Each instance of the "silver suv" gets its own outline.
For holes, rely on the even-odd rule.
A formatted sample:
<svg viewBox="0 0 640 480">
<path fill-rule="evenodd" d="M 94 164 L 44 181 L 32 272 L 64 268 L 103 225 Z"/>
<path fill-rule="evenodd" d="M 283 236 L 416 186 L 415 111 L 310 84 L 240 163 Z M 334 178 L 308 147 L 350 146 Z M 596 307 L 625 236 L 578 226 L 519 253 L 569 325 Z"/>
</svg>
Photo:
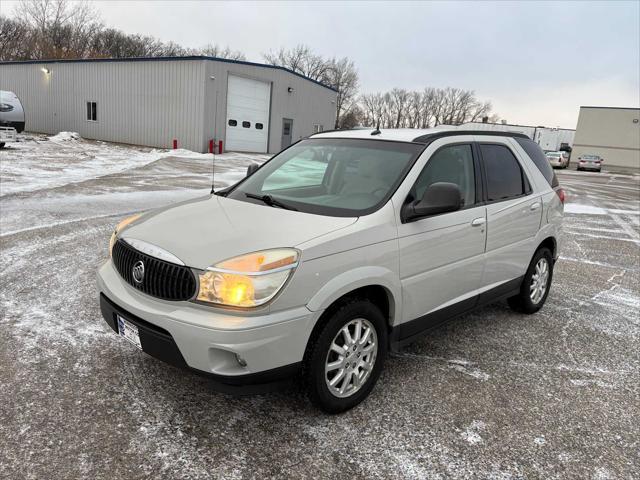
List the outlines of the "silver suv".
<svg viewBox="0 0 640 480">
<path fill-rule="evenodd" d="M 324 132 L 303 140 L 282 151 L 232 187 L 207 196 L 125 219 L 116 228 L 110 243 L 110 257 L 97 274 L 102 315 L 113 330 L 147 353 L 171 364 L 208 374 L 219 389 L 228 392 L 260 392 L 289 377 L 301 377 L 313 403 L 327 412 L 341 412 L 358 404 L 372 391 L 389 350 L 396 350 L 446 321 L 488 303 L 504 299 L 518 312 L 533 313 L 542 307 L 549 293 L 562 222 L 564 194 L 541 148 L 522 134 L 451 129 Z"/>
</svg>

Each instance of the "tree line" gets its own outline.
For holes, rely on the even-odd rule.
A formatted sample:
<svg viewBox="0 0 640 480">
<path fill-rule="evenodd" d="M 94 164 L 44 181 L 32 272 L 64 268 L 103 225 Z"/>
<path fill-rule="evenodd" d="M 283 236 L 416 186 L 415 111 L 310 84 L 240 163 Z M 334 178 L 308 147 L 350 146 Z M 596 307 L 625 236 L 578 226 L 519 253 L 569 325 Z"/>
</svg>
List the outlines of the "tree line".
<svg viewBox="0 0 640 480">
<path fill-rule="evenodd" d="M 200 48 L 185 48 L 173 42 L 163 42 L 155 37 L 128 33 L 104 25 L 97 12 L 89 3 L 64 0 L 22 0 L 15 10 L 13 19 L 0 15 L 0 60 L 151 57 L 202 55 L 237 60 L 247 60 L 242 52 L 210 43 Z M 358 72 L 353 61 L 346 57 L 322 57 L 304 44 L 291 48 L 267 52 L 262 55 L 265 63 L 285 67 L 337 90 L 335 128 L 351 128 L 358 126 L 389 128 L 426 128 L 444 124 L 457 125 L 487 117 L 497 122 L 490 102 L 479 100 L 473 91 L 456 88 L 438 88 L 428 87 L 421 91 L 413 91 L 397 88 L 384 92 L 360 94 Z"/>
</svg>

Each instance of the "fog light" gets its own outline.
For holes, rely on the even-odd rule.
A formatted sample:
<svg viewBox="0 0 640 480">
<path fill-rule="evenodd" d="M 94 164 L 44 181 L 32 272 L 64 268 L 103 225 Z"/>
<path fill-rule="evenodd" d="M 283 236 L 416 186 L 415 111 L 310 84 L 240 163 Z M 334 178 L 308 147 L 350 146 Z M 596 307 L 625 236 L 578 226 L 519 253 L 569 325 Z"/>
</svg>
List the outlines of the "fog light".
<svg viewBox="0 0 640 480">
<path fill-rule="evenodd" d="M 241 367 L 246 367 L 247 365 L 247 364 L 246 360 L 236 353 L 235 356 L 238 363 Z"/>
</svg>

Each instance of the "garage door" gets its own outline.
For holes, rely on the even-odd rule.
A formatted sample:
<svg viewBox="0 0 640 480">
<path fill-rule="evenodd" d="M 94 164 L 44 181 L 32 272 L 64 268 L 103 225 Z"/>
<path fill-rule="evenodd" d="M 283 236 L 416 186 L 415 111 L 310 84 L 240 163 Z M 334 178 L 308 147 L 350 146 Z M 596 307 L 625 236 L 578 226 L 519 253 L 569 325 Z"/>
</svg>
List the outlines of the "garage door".
<svg viewBox="0 0 640 480">
<path fill-rule="evenodd" d="M 268 137 L 270 97 L 271 84 L 266 82 L 230 75 L 228 79 L 226 132 L 226 150 L 234 151 L 267 153 Z"/>
</svg>

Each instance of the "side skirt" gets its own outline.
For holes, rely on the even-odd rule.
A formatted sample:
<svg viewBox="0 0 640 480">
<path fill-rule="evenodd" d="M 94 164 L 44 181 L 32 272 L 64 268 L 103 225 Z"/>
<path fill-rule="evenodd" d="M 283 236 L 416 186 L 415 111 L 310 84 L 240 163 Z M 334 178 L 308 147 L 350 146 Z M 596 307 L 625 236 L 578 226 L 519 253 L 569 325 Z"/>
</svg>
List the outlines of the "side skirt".
<svg viewBox="0 0 640 480">
<path fill-rule="evenodd" d="M 394 352 L 398 351 L 403 347 L 423 337 L 430 331 L 460 316 L 487 305 L 513 296 L 519 294 L 524 275 L 513 280 L 504 283 L 477 296 L 470 298 L 415 319 L 393 327 L 390 334 L 390 350 Z"/>
</svg>

